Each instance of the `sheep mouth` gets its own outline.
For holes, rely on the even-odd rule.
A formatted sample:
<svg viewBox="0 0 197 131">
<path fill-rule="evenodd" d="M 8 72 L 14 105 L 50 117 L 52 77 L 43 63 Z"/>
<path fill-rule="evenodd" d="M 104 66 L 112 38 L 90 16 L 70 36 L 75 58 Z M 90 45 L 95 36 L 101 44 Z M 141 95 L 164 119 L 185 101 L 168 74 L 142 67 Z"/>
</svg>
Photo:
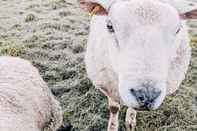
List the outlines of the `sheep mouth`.
<svg viewBox="0 0 197 131">
<path fill-rule="evenodd" d="M 150 108 L 144 106 L 142 106 L 138 108 L 134 108 L 135 110 L 140 111 L 152 111 L 154 109 Z"/>
</svg>

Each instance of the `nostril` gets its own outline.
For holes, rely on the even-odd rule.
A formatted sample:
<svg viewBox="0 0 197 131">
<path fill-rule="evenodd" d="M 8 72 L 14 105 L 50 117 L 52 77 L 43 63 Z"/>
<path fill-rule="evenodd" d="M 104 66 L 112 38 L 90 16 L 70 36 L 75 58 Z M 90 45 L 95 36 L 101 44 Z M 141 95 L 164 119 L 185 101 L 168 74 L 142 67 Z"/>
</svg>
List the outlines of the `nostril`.
<svg viewBox="0 0 197 131">
<path fill-rule="evenodd" d="M 145 93 L 141 90 L 130 89 L 130 93 L 131 92 L 134 97 L 135 95 L 136 100 L 141 103 L 145 102 L 146 101 L 146 97 Z"/>
<path fill-rule="evenodd" d="M 137 98 L 139 99 L 139 100 L 143 102 L 145 100 L 144 97 L 141 96 Z"/>
<path fill-rule="evenodd" d="M 130 89 L 131 93 L 134 93 L 136 91 L 134 89 Z"/>
<path fill-rule="evenodd" d="M 145 98 L 144 97 L 141 91 L 140 90 L 130 89 L 130 91 L 132 94 L 132 95 L 136 97 L 138 101 L 144 101 Z"/>
</svg>

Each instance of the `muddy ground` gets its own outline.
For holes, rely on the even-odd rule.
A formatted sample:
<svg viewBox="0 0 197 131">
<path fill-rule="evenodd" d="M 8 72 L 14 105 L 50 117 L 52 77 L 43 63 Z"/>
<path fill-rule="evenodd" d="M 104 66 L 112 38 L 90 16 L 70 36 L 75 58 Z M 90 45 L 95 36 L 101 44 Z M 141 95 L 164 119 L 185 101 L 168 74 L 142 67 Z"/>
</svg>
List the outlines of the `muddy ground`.
<svg viewBox="0 0 197 131">
<path fill-rule="evenodd" d="M 76 0 L 0 0 L 0 51 L 1 55 L 9 55 L 18 56 L 30 60 L 39 70 L 44 79 L 48 84 L 54 94 L 61 103 L 61 105 L 64 111 L 64 120 L 67 126 L 68 126 L 67 131 L 73 130 L 76 131 L 106 131 L 107 124 L 109 115 L 108 116 L 107 102 L 106 98 L 97 90 L 93 86 L 86 76 L 84 65 L 84 54 L 89 27 L 89 16 L 79 9 L 78 5 Z M 197 29 L 197 22 L 191 21 L 189 25 L 193 28 L 190 32 L 193 41 L 191 44 L 193 48 L 192 61 L 187 76 L 180 89 L 174 96 L 169 96 L 159 110 L 150 112 L 138 112 L 136 131 L 197 131 Z M 125 109 L 124 107 L 120 115 L 120 131 L 125 131 L 124 121 Z"/>
</svg>

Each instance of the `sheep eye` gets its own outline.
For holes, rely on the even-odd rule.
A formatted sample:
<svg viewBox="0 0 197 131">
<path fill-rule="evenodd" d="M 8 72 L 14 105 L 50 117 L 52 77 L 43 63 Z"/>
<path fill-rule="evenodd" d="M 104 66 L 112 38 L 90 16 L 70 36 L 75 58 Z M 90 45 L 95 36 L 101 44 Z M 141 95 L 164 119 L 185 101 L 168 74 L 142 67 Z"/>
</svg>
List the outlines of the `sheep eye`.
<svg viewBox="0 0 197 131">
<path fill-rule="evenodd" d="M 182 25 L 180 25 L 180 26 L 176 32 L 177 35 L 181 30 L 182 26 Z"/>
<path fill-rule="evenodd" d="M 179 28 L 176 32 L 177 35 L 180 31 L 182 29 L 180 28 Z"/>
<path fill-rule="evenodd" d="M 107 28 L 110 33 L 114 33 L 114 29 L 113 26 L 111 22 L 108 22 L 106 26 L 107 26 Z"/>
</svg>

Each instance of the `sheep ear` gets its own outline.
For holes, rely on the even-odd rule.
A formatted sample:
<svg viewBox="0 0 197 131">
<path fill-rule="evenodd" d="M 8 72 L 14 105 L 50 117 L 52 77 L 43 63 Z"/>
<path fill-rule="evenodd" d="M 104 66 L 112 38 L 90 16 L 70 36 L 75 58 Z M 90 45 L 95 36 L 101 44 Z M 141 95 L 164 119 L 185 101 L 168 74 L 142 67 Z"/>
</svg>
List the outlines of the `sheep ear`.
<svg viewBox="0 0 197 131">
<path fill-rule="evenodd" d="M 196 2 L 193 0 L 159 0 L 165 3 L 167 3 L 171 5 L 172 6 L 177 9 L 177 10 L 180 14 L 180 17 L 183 19 L 197 19 L 197 2 Z"/>
<path fill-rule="evenodd" d="M 100 4 L 96 2 L 89 1 L 85 0 L 80 0 L 80 5 L 81 9 L 82 9 L 90 13 L 91 16 L 96 15 L 107 15 L 107 10 Z"/>
<path fill-rule="evenodd" d="M 193 19 L 197 19 L 197 9 L 195 10 L 194 10 L 181 14 L 180 15 L 181 19 L 186 19 L 184 20 Z"/>
</svg>

